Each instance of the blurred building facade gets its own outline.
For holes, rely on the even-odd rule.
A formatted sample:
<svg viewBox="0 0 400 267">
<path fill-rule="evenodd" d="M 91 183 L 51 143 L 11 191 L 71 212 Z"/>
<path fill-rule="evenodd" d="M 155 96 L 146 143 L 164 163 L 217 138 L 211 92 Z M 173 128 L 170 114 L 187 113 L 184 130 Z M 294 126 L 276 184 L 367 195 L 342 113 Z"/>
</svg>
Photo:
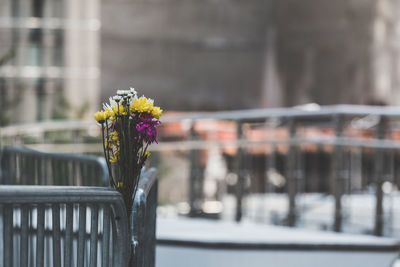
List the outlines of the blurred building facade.
<svg viewBox="0 0 400 267">
<path fill-rule="evenodd" d="M 142 93 L 156 99 L 157 103 L 166 109 L 181 110 L 205 110 L 254 108 L 259 106 L 260 90 L 262 84 L 265 52 L 266 28 L 268 18 L 268 1 L 262 0 L 233 1 L 229 0 L 183 1 L 170 0 L 162 1 L 154 0 L 144 1 L 106 0 L 102 4 L 102 98 L 106 99 L 117 88 L 125 88 L 129 85 L 136 87 Z"/>
<path fill-rule="evenodd" d="M 312 102 L 324 105 L 344 103 L 353 104 L 385 103 L 391 105 L 400 105 L 399 71 L 400 55 L 400 24 L 399 1 L 393 0 L 343 0 L 331 1 L 307 0 L 303 1 L 291 0 L 274 2 L 273 22 L 276 35 L 276 49 L 277 67 L 284 97 L 282 104 L 288 106 Z"/>
<path fill-rule="evenodd" d="M 167 0 L 129 1 L 117 0 L 102 2 L 102 98 L 106 99 L 116 88 L 131 85 L 138 87 L 154 98 L 166 109 L 183 110 L 219 110 L 264 107 L 290 106 L 314 102 L 322 105 L 343 103 L 354 104 L 385 103 L 393 105 L 400 105 L 399 70 L 399 15 L 398 0 L 340 0 L 336 1 L 320 0 L 251 0 L 247 1 L 227 0 L 187 1 Z"/>
<path fill-rule="evenodd" d="M 118 89 L 134 86 L 142 93 L 156 99 L 157 103 L 168 110 L 218 110 L 289 106 L 314 102 L 322 105 L 344 103 L 355 104 L 382 103 L 400 105 L 399 3 L 395 0 L 303 0 L 208 0 L 200 2 L 193 0 L 137 0 L 133 1 L 119 0 L 0 0 L 0 58 L 5 55 L 7 60 L 0 68 L 0 123 L 17 123 L 65 117 L 76 118 L 89 114 Z"/>
<path fill-rule="evenodd" d="M 0 104 L 2 124 L 30 122 L 34 121 L 69 117 L 73 118 L 82 117 L 87 112 L 92 111 L 97 107 L 99 91 L 99 35 L 100 25 L 98 0 L 80 0 L 0 0 L 0 56 L 4 59 L 0 68 Z"/>
</svg>

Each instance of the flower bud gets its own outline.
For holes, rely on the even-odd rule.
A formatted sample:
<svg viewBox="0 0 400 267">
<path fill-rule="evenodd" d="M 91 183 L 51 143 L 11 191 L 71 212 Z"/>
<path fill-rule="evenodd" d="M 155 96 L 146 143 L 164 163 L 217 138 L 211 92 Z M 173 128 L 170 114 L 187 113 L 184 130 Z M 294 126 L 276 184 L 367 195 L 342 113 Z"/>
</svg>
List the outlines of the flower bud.
<svg viewBox="0 0 400 267">
<path fill-rule="evenodd" d="M 95 113 L 94 116 L 95 120 L 98 122 L 102 124 L 103 123 L 104 123 L 107 118 L 107 117 L 106 113 L 102 111 L 99 111 Z"/>
</svg>

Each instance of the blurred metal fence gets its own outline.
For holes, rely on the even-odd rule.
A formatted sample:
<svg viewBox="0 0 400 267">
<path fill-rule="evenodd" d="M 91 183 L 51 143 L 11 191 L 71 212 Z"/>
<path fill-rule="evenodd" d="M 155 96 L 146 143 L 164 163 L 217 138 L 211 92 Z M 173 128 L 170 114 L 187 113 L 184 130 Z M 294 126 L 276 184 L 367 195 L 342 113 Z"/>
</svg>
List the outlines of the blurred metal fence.
<svg viewBox="0 0 400 267">
<path fill-rule="evenodd" d="M 203 206 L 205 199 L 204 193 L 207 159 L 214 148 L 222 154 L 227 164 L 228 172 L 227 177 L 222 177 L 225 184 L 224 194 L 235 194 L 235 218 L 238 222 L 246 214 L 245 203 L 254 194 L 267 194 L 279 199 L 281 195 L 287 196 L 286 209 L 284 218 L 272 218 L 274 223 L 292 226 L 300 225 L 306 211 L 313 206 L 305 196 L 316 192 L 315 203 L 328 199 L 332 201 L 333 208 L 330 215 L 332 222 L 326 227 L 338 231 L 342 231 L 344 222 L 350 216 L 343 204 L 352 196 L 367 195 L 372 197 L 374 202 L 373 229 L 371 233 L 382 236 L 390 218 L 384 208 L 384 199 L 388 192 L 395 192 L 400 183 L 400 156 L 398 152 L 400 145 L 400 109 L 394 107 L 339 105 L 329 106 L 306 105 L 301 107 L 167 115 L 163 119 L 163 128 L 159 130 L 161 143 L 149 149 L 160 154 L 172 151 L 183 151 L 188 156 L 189 166 L 188 200 L 191 216 L 205 215 Z M 72 147 L 78 151 L 101 152 L 100 142 L 88 144 L 82 136 L 94 136 L 94 123 L 72 122 L 69 125 L 57 122 L 23 126 L 14 126 L 0 129 L 0 137 L 3 144 L 16 143 L 25 143 L 28 134 L 36 136 L 36 144 L 30 145 L 39 149 L 52 149 L 70 151 Z M 55 144 L 49 141 L 51 134 L 59 128 L 64 133 L 70 129 L 71 137 L 78 134 L 82 143 L 72 145 L 67 143 Z"/>
<path fill-rule="evenodd" d="M 17 146 L 7 146 L 0 150 L 1 157 L 0 159 L 1 175 L 0 184 L 31 185 L 60 185 L 93 186 L 108 186 L 109 182 L 108 176 L 108 172 L 105 160 L 103 158 L 88 155 L 70 154 L 43 152 L 36 151 L 25 147 Z"/>
<path fill-rule="evenodd" d="M 302 215 L 297 202 L 301 193 L 318 192 L 333 196 L 334 200 L 333 222 L 332 229 L 336 231 L 342 231 L 345 214 L 343 207 L 343 196 L 358 192 L 365 192 L 372 189 L 375 202 L 375 220 L 373 234 L 382 235 L 384 231 L 385 216 L 383 207 L 384 185 L 387 181 L 393 190 L 400 185 L 398 164 L 400 160 L 398 151 L 400 138 L 400 109 L 392 107 L 364 106 L 351 106 L 345 105 L 326 107 L 312 105 L 294 108 L 223 112 L 190 115 L 183 118 L 190 123 L 191 140 L 196 136 L 203 141 L 189 141 L 167 145 L 184 146 L 193 150 L 190 154 L 192 164 L 190 188 L 190 211 L 195 212 L 199 209 L 202 197 L 198 190 L 204 181 L 204 169 L 197 162 L 196 151 L 216 146 L 221 148 L 233 145 L 238 149 L 233 153 L 231 170 L 237 175 L 234 191 L 236 198 L 236 221 L 241 220 L 243 212 L 243 197 L 252 192 L 251 185 L 256 179 L 255 169 L 262 169 L 261 181 L 268 180 L 270 171 L 279 173 L 284 179 L 285 185 L 281 188 L 262 188 L 252 188 L 259 192 L 285 192 L 288 197 L 288 209 L 286 218 L 279 223 L 294 227 Z M 208 119 L 234 122 L 236 128 L 234 140 L 205 138 L 196 129 L 197 125 Z M 263 164 L 256 166 L 254 161 L 255 155 L 262 156 Z M 323 155 L 326 159 L 322 162 L 318 155 Z M 321 171 L 315 175 L 315 170 L 322 167 Z M 359 162 L 358 166 L 351 166 L 355 162 Z M 178 119 L 178 117 L 168 119 L 172 121 Z M 318 157 L 309 158 L 313 154 Z M 315 187 L 315 183 L 322 185 Z"/>
</svg>

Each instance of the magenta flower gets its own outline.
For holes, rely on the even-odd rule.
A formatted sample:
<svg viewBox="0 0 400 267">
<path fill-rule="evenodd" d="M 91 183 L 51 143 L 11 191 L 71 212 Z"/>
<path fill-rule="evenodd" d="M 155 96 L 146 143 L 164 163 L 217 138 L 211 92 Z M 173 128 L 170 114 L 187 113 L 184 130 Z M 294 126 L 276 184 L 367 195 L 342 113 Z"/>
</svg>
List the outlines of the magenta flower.
<svg viewBox="0 0 400 267">
<path fill-rule="evenodd" d="M 160 124 L 160 121 L 155 119 L 150 115 L 152 114 L 144 113 L 136 120 L 138 120 L 136 124 L 136 129 L 140 136 L 143 137 L 146 142 L 150 144 L 154 142 L 158 143 L 157 138 L 157 130 L 156 126 Z"/>
</svg>

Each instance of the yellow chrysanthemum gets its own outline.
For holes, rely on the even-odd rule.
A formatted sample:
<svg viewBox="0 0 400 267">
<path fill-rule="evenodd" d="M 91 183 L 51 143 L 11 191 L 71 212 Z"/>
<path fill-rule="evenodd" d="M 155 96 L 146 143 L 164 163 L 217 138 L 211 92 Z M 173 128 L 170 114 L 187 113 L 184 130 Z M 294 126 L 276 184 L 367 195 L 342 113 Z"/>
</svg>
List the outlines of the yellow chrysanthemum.
<svg viewBox="0 0 400 267">
<path fill-rule="evenodd" d="M 110 133 L 110 138 L 111 142 L 117 142 L 119 140 L 118 133 L 117 131 L 114 131 Z"/>
<path fill-rule="evenodd" d="M 105 139 L 104 142 L 106 150 L 108 147 L 108 149 L 112 149 L 113 147 L 113 142 L 111 141 L 112 142 L 108 142 L 108 139 Z"/>
<path fill-rule="evenodd" d="M 115 151 L 114 151 L 113 155 L 110 156 L 110 162 L 114 163 L 119 161 L 119 151 L 117 150 Z"/>
<path fill-rule="evenodd" d="M 110 148 L 108 146 L 112 144 L 109 144 L 107 138 L 106 140 L 105 138 L 104 143 L 105 148 Z"/>
<path fill-rule="evenodd" d="M 145 157 L 147 158 L 152 154 L 150 152 L 145 152 Z"/>
<path fill-rule="evenodd" d="M 147 97 L 142 96 L 142 97 L 133 99 L 133 102 L 130 107 L 130 111 L 133 112 L 139 112 L 141 113 L 146 112 L 151 113 L 153 109 L 153 103 L 146 98 Z"/>
<path fill-rule="evenodd" d="M 100 123 L 104 123 L 107 118 L 105 112 L 101 111 L 99 111 L 95 113 L 94 116 L 95 120 Z"/>
<path fill-rule="evenodd" d="M 155 106 L 154 108 L 153 106 L 152 112 L 152 116 L 157 119 L 160 119 L 161 116 L 163 111 L 160 107 Z"/>
<path fill-rule="evenodd" d="M 113 116 L 114 114 L 110 108 L 105 108 L 104 112 L 106 115 L 107 119 Z"/>
<path fill-rule="evenodd" d="M 124 106 L 122 105 L 117 105 L 112 107 L 112 111 L 114 115 L 127 115 L 127 113 Z"/>
</svg>

